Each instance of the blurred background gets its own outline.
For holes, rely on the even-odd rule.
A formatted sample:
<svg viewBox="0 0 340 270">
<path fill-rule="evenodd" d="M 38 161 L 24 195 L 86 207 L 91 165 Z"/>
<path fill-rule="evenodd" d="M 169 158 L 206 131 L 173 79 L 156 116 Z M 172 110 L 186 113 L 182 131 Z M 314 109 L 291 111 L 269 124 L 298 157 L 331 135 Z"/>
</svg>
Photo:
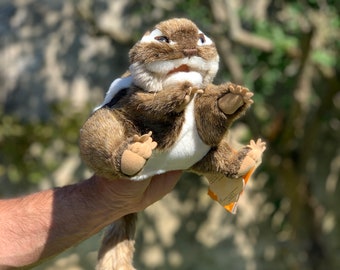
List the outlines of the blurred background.
<svg viewBox="0 0 340 270">
<path fill-rule="evenodd" d="M 139 218 L 135 263 L 138 269 L 241 269 L 252 270 L 275 269 L 340 269 L 340 189 L 339 185 L 340 165 L 340 60 L 340 2 L 336 0 L 302 0 L 298 1 L 270 0 L 175 0 L 171 1 L 103 0 L 63 1 L 41 0 L 0 0 L 0 197 L 6 198 L 76 182 L 91 175 L 79 158 L 78 145 L 78 131 L 94 107 L 100 103 L 112 80 L 121 75 L 128 67 L 128 51 L 147 29 L 162 20 L 173 17 L 186 17 L 195 21 L 204 32 L 215 40 L 221 59 L 216 83 L 230 81 L 246 85 L 255 93 L 255 103 L 245 116 L 234 125 L 233 136 L 243 144 L 251 138 L 263 138 L 268 144 L 263 163 L 247 186 L 247 191 L 242 195 L 237 215 L 231 215 L 206 195 L 207 183 L 193 174 L 185 174 L 172 193 L 142 213 Z M 34 269 L 93 269 L 101 233 Z"/>
</svg>

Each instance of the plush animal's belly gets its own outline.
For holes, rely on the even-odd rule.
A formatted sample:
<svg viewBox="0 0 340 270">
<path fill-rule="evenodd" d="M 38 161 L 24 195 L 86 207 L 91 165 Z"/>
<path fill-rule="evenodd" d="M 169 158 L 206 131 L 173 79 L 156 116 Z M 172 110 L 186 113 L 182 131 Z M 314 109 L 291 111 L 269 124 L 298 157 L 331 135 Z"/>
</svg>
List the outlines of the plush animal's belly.
<svg viewBox="0 0 340 270">
<path fill-rule="evenodd" d="M 142 180 L 154 175 L 163 173 L 167 171 L 188 169 L 189 168 L 200 160 L 207 154 L 210 149 L 210 146 L 205 144 L 201 139 L 197 131 L 194 114 L 194 98 L 188 105 L 185 112 L 185 119 L 177 141 L 167 152 L 160 152 L 155 150 L 151 157 L 147 162 L 143 170 L 137 175 L 131 178 L 134 180 Z"/>
</svg>

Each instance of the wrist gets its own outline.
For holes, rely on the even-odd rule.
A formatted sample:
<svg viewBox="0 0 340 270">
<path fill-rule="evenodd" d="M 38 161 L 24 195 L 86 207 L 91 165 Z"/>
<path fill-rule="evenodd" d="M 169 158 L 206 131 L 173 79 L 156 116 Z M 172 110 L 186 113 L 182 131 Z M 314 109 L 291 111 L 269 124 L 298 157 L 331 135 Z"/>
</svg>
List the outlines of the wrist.
<svg viewBox="0 0 340 270">
<path fill-rule="evenodd" d="M 90 200 L 95 200 L 97 207 L 101 208 L 104 211 L 110 212 L 112 220 L 113 221 L 125 215 L 135 212 L 136 206 L 139 203 L 136 203 L 137 198 L 130 195 L 135 193 L 131 192 L 130 186 L 138 183 L 127 179 L 108 179 L 104 177 L 96 175 L 93 175 L 88 181 L 90 186 L 90 190 L 93 191 L 90 195 L 92 199 Z"/>
</svg>

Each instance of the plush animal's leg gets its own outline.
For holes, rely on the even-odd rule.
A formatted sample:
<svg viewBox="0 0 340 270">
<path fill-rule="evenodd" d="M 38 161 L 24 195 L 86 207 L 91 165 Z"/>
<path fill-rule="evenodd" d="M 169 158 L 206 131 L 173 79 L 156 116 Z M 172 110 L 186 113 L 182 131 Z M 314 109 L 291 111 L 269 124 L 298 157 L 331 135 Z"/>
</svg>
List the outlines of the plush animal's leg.
<svg viewBox="0 0 340 270">
<path fill-rule="evenodd" d="M 227 145 L 222 145 L 217 149 L 212 151 L 202 160 L 193 166 L 193 169 L 197 172 L 204 175 L 209 182 L 209 194 L 211 198 L 217 201 L 227 210 L 235 214 L 237 207 L 237 203 L 239 196 L 244 188 L 244 186 L 255 169 L 261 162 L 262 154 L 265 149 L 265 143 L 258 139 L 256 142 L 251 139 L 250 144 L 238 151 L 234 151 Z"/>
<path fill-rule="evenodd" d="M 80 135 L 80 151 L 82 158 L 88 166 L 92 168 L 96 173 L 110 179 L 117 177 L 123 177 L 135 175 L 142 169 L 146 161 L 152 155 L 152 150 L 156 148 L 157 143 L 152 140 L 150 132 L 141 136 L 139 135 L 137 130 L 117 111 L 104 108 L 97 111 L 86 121 L 81 130 Z"/>
<path fill-rule="evenodd" d="M 134 135 L 131 143 L 127 147 L 127 149 L 123 152 L 121 160 L 121 171 L 125 174 L 131 176 L 137 174 L 144 166 L 148 158 L 150 158 L 153 149 L 155 149 L 158 144 L 151 139 L 152 132 L 150 132 L 141 136 Z"/>
<path fill-rule="evenodd" d="M 98 262 L 95 270 L 136 270 L 133 266 L 134 240 L 136 220 L 137 220 L 137 214 L 133 213 L 125 216 L 110 225 L 105 233 L 102 243 L 101 247 L 98 254 Z"/>
<path fill-rule="evenodd" d="M 99 110 L 89 117 L 89 118 L 84 124 L 80 131 L 80 141 L 79 139 L 80 153 L 82 158 L 85 163 L 98 174 L 107 178 L 111 179 L 116 177 L 123 176 L 120 169 L 120 162 L 121 154 L 128 145 L 127 136 L 127 130 L 133 130 L 133 128 L 127 126 L 129 122 L 124 119 L 118 112 L 104 108 Z"/>
<path fill-rule="evenodd" d="M 211 173 L 216 172 L 221 173 L 231 178 L 238 178 L 243 176 L 252 169 L 259 165 L 261 161 L 263 152 L 266 148 L 266 144 L 259 138 L 256 142 L 251 140 L 249 145 L 243 147 L 237 151 L 233 150 L 226 141 L 222 141 L 220 145 L 215 149 L 211 150 L 204 158 L 193 166 L 193 170 L 202 173 Z"/>
</svg>

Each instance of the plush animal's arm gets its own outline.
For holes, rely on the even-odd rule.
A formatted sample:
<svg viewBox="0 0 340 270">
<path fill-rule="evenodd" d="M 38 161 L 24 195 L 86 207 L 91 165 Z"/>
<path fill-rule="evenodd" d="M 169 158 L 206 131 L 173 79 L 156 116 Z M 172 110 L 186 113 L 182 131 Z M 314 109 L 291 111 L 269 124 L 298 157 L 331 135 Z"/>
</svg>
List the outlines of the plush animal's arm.
<svg viewBox="0 0 340 270">
<path fill-rule="evenodd" d="M 215 147 L 220 144 L 223 138 L 226 134 L 231 125 L 235 120 L 243 115 L 253 102 L 251 98 L 254 94 L 246 88 L 232 83 L 224 83 L 226 84 L 216 85 L 211 84 L 206 87 L 203 94 L 197 97 L 195 105 L 195 117 L 198 131 L 203 141 L 210 146 Z"/>
<path fill-rule="evenodd" d="M 127 101 L 129 104 L 127 107 L 133 108 L 137 112 L 145 117 L 149 117 L 154 120 L 156 116 L 163 120 L 163 117 L 169 114 L 182 112 L 193 97 L 195 93 L 202 93 L 203 91 L 198 89 L 197 87 L 193 87 L 191 83 L 185 82 L 174 85 L 170 85 L 166 87 L 161 91 L 153 93 L 151 92 L 146 92 L 136 87 L 135 86 L 133 90 Z M 121 102 L 125 102 L 124 100 Z"/>
<path fill-rule="evenodd" d="M 216 147 L 212 149 L 206 156 L 192 167 L 193 170 L 202 174 L 207 173 L 220 173 L 230 178 L 237 178 L 241 177 L 245 175 L 252 169 L 259 165 L 262 158 L 262 154 L 266 147 L 264 142 L 260 138 L 256 142 L 251 140 L 249 144 L 245 146 L 238 150 L 235 150 L 231 148 L 226 138 Z"/>
</svg>

